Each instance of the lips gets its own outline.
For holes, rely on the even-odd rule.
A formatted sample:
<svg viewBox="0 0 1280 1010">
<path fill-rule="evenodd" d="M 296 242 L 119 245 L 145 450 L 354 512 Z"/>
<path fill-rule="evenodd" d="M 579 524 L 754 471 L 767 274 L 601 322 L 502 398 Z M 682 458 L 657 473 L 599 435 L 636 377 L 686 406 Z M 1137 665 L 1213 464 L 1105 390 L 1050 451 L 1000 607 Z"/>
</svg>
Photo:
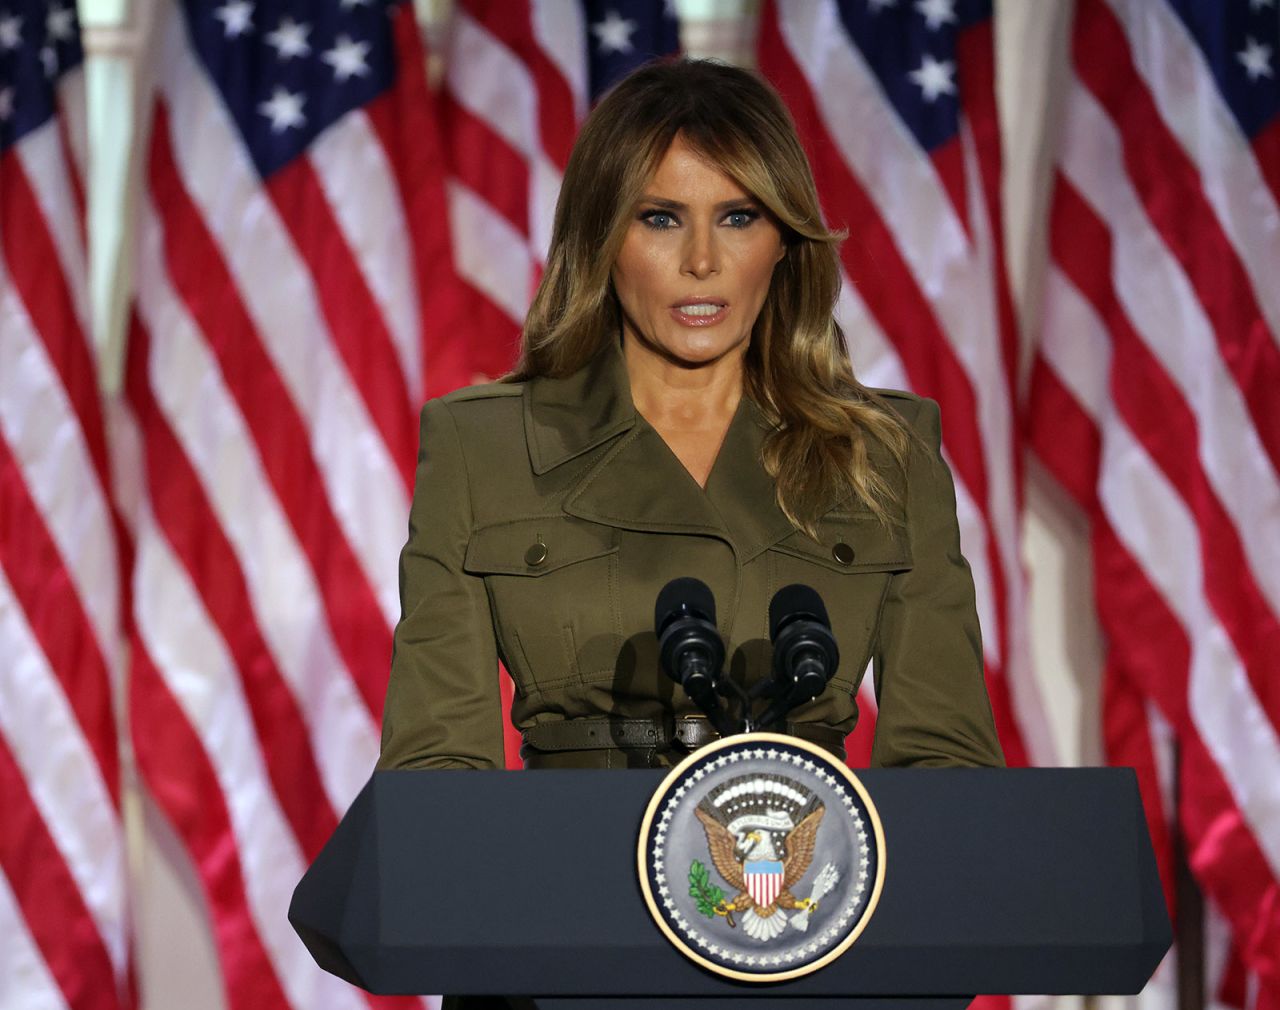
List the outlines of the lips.
<svg viewBox="0 0 1280 1010">
<path fill-rule="evenodd" d="M 720 299 L 704 299 L 690 298 L 673 305 L 670 310 L 672 317 L 682 325 L 694 327 L 703 327 L 717 324 L 727 317 L 730 307 Z"/>
</svg>

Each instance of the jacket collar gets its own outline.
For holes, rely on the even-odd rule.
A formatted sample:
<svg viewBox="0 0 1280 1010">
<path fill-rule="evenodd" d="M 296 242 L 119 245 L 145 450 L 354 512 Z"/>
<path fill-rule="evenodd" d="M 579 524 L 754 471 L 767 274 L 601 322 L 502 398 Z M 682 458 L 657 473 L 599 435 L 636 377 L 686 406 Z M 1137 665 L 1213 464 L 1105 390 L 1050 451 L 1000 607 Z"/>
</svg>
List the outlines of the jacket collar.
<svg viewBox="0 0 1280 1010">
<path fill-rule="evenodd" d="M 774 482 L 761 464 L 761 449 L 769 427 L 757 406 L 744 395 L 732 420 L 704 490 L 694 480 L 660 436 L 635 409 L 621 348 L 611 340 L 592 361 L 575 373 L 562 379 L 537 378 L 527 385 L 524 400 L 525 427 L 533 470 L 540 475 L 616 438 L 617 442 L 584 472 L 565 498 L 565 512 L 593 522 L 637 530 L 714 536 L 729 542 L 743 563 L 795 531 L 776 503 Z"/>
</svg>

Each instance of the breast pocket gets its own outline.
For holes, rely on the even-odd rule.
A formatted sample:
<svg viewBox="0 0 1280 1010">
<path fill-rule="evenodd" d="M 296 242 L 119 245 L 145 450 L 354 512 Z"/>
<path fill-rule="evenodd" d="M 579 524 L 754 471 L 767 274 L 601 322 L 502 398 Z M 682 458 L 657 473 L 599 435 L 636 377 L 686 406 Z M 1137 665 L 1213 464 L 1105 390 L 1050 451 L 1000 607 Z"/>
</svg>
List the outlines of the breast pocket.
<svg viewBox="0 0 1280 1010">
<path fill-rule="evenodd" d="M 825 603 L 840 652 L 840 665 L 832 684 L 852 690 L 868 662 L 881 606 L 891 577 L 912 567 L 911 551 L 904 528 L 886 524 L 870 513 L 831 513 L 819 520 L 817 541 L 798 531 L 773 546 L 769 552 L 771 593 L 788 584 L 798 583 L 810 586 L 819 593 Z"/>
<path fill-rule="evenodd" d="M 616 531 L 610 527 L 558 516 L 506 522 L 474 531 L 464 561 L 465 571 L 484 576 L 493 610 L 499 642 L 519 692 L 526 695 L 565 689 L 614 666 L 621 644 L 621 620 L 618 608 Z"/>
</svg>

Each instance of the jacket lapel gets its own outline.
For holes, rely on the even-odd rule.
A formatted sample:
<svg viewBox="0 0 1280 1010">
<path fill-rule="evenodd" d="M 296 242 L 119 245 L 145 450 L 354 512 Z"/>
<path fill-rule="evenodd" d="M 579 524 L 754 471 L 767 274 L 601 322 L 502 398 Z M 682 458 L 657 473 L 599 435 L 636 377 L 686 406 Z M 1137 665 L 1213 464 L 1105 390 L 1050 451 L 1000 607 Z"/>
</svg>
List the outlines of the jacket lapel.
<svg viewBox="0 0 1280 1010">
<path fill-rule="evenodd" d="M 714 536 L 729 542 L 742 564 L 795 530 L 776 504 L 774 482 L 761 465 L 760 454 L 767 428 L 759 409 L 744 396 L 726 434 L 704 492 L 655 430 L 635 411 L 621 348 L 611 341 L 586 367 L 563 379 L 535 379 L 525 387 L 525 425 L 533 471 L 540 475 L 616 438 L 616 442 L 584 473 L 566 495 L 564 509 L 568 515 L 611 526 L 642 531 Z"/>
</svg>

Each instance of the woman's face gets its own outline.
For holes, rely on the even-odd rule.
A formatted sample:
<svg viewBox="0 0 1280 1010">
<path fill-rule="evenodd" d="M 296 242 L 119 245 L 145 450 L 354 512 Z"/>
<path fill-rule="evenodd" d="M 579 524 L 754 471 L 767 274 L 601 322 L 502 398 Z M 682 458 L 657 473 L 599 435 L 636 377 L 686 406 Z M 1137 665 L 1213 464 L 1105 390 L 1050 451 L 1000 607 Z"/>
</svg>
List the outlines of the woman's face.
<svg viewBox="0 0 1280 1010">
<path fill-rule="evenodd" d="M 633 341 L 675 363 L 692 368 L 746 352 L 752 328 L 768 292 L 773 269 L 786 252 L 780 231 L 756 201 L 723 172 L 689 148 L 678 134 L 657 168 L 639 203 L 611 274 L 622 309 L 624 341 Z"/>
</svg>

